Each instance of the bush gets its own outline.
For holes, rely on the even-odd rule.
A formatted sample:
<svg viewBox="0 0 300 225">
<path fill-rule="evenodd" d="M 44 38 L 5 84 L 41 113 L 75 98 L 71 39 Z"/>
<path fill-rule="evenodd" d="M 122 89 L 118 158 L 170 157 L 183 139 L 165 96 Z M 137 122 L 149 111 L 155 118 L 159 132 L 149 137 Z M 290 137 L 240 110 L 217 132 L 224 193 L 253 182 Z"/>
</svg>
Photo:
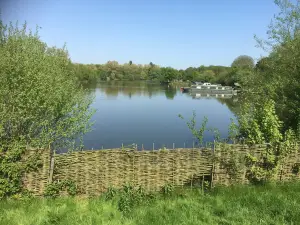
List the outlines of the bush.
<svg viewBox="0 0 300 225">
<path fill-rule="evenodd" d="M 92 112 L 89 107 L 92 100 L 91 96 L 87 95 L 75 78 L 72 65 L 65 47 L 61 48 L 49 47 L 45 43 L 41 41 L 38 35 L 38 31 L 34 34 L 26 28 L 26 23 L 21 30 L 18 26 L 9 25 L 5 26 L 0 20 L 0 53 L 1 57 L 0 66 L 0 169 L 0 198 L 9 195 L 20 192 L 22 188 L 21 176 L 24 171 L 34 167 L 21 162 L 22 157 L 26 154 L 28 148 L 53 149 L 61 147 L 69 148 L 74 146 L 75 140 L 88 130 L 90 126 L 89 122 Z"/>
</svg>

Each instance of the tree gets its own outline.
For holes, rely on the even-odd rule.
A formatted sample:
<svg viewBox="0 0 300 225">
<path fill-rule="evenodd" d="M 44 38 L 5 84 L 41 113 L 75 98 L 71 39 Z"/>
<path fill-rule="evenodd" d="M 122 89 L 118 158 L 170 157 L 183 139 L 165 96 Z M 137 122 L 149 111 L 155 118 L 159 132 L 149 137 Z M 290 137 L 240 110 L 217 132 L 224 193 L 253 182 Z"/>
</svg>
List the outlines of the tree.
<svg viewBox="0 0 300 225">
<path fill-rule="evenodd" d="M 147 78 L 147 73 L 143 70 L 142 69 L 140 76 L 141 81 L 142 80 L 146 80 Z"/>
<path fill-rule="evenodd" d="M 27 166 L 29 162 L 21 163 L 22 156 L 27 152 L 28 147 L 43 149 L 73 148 L 75 141 L 88 131 L 91 125 L 90 120 L 92 113 L 90 106 L 92 99 L 83 89 L 79 84 L 74 74 L 74 68 L 69 58 L 66 48 L 54 48 L 49 47 L 39 39 L 38 33 L 27 32 L 26 23 L 21 29 L 11 24 L 7 28 L 0 20 L 0 53 L 1 57 L 0 66 L 0 167 L 0 198 L 21 191 L 21 180 L 23 172 L 32 166 Z"/>
<path fill-rule="evenodd" d="M 250 69 L 254 68 L 255 65 L 254 62 L 253 58 L 249 56 L 245 55 L 240 55 L 242 56 L 237 57 L 233 62 L 231 65 L 231 67 L 235 67 L 243 69 Z"/>
<path fill-rule="evenodd" d="M 170 67 L 164 67 L 166 68 L 161 68 L 161 81 L 164 82 L 170 82 L 178 77 L 178 71 Z"/>
<path fill-rule="evenodd" d="M 266 62 L 270 59 L 268 57 L 264 57 L 260 59 L 256 64 L 255 68 L 257 71 L 261 71 L 262 72 L 267 70 L 268 62 Z"/>
<path fill-rule="evenodd" d="M 186 69 L 184 73 L 184 80 L 194 81 L 195 79 L 195 75 L 196 73 L 194 72 L 197 72 L 195 68 L 191 67 L 190 67 Z"/>
<path fill-rule="evenodd" d="M 280 11 L 274 18 L 269 25 L 267 33 L 268 37 L 266 40 L 260 39 L 256 36 L 255 37 L 258 47 L 260 47 L 266 51 L 272 53 L 276 47 L 281 46 L 289 42 L 294 40 L 298 36 L 299 38 L 300 22 L 300 0 L 295 0 L 293 4 L 290 0 L 274 0 L 274 2 L 278 7 Z"/>
<path fill-rule="evenodd" d="M 203 65 L 201 65 L 198 69 L 199 72 L 201 73 L 205 71 L 206 69 L 207 68 Z"/>
<path fill-rule="evenodd" d="M 291 1 L 283 0 L 276 0 L 275 2 L 281 11 L 276 15 L 271 23 L 267 32 L 268 36 L 268 40 L 263 40 L 256 38 L 259 46 L 270 53 L 269 56 L 260 61 L 257 67 L 257 71 L 251 76 L 247 77 L 246 81 L 247 85 L 247 93 L 256 93 L 248 96 L 253 102 L 263 102 L 271 99 L 276 103 L 276 112 L 280 119 L 284 122 L 283 131 L 291 128 L 296 131 L 300 132 L 300 94 L 300 66 L 299 68 L 300 56 L 299 52 L 300 46 L 300 38 L 299 34 L 300 20 L 300 0 L 294 5 Z"/>
<path fill-rule="evenodd" d="M 160 79 L 161 73 L 161 68 L 157 67 L 159 66 L 154 65 L 152 66 L 150 66 L 148 70 L 148 78 L 151 80 L 156 80 Z"/>
<path fill-rule="evenodd" d="M 215 82 L 215 75 L 213 71 L 211 70 L 206 70 L 202 73 L 204 74 L 201 74 L 203 80 L 207 82 Z"/>
</svg>

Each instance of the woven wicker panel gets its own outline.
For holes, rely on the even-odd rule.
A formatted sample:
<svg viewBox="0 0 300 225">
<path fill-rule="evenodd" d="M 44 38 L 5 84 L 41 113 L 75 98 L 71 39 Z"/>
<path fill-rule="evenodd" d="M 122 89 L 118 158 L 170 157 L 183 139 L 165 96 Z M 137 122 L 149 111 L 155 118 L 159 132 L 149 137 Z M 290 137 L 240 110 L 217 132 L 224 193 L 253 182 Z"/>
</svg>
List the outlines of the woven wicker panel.
<svg viewBox="0 0 300 225">
<path fill-rule="evenodd" d="M 77 185 L 82 194 L 98 194 L 104 192 L 108 187 L 120 188 L 126 184 L 141 186 L 147 190 L 157 190 L 167 184 L 180 185 L 190 182 L 190 180 L 204 175 L 210 175 L 212 166 L 211 154 L 204 154 L 205 150 L 187 149 L 181 149 L 158 151 L 139 151 L 115 149 L 109 150 L 87 151 L 56 155 L 55 158 L 54 180 L 73 180 Z"/>
<path fill-rule="evenodd" d="M 165 184 L 171 184 L 176 186 L 189 185 L 205 176 L 213 176 L 213 183 L 228 185 L 234 183 L 248 183 L 246 176 L 246 168 L 244 167 L 233 177 L 222 162 L 227 162 L 233 157 L 237 157 L 242 160 L 249 153 L 260 158 L 264 153 L 267 146 L 261 145 L 249 147 L 245 145 L 229 144 L 217 144 L 213 150 L 208 148 L 198 149 L 150 150 L 152 151 L 138 151 L 127 149 L 117 149 L 84 151 L 55 155 L 54 160 L 53 181 L 67 180 L 71 180 L 75 182 L 81 194 L 88 195 L 97 195 L 106 191 L 108 187 L 121 188 L 126 184 L 130 184 L 142 187 L 149 191 L 161 189 Z M 27 157 L 38 152 L 41 156 L 43 166 L 37 171 L 25 174 L 23 181 L 24 187 L 38 195 L 43 194 L 49 178 L 50 160 L 49 151 L 34 150 L 29 152 Z M 300 179 L 299 174 L 295 174 L 292 168 L 298 163 L 300 165 L 300 158 L 299 147 L 295 146 L 292 154 L 287 157 L 277 179 L 282 180 Z M 214 158 L 219 158 L 215 162 Z"/>
</svg>

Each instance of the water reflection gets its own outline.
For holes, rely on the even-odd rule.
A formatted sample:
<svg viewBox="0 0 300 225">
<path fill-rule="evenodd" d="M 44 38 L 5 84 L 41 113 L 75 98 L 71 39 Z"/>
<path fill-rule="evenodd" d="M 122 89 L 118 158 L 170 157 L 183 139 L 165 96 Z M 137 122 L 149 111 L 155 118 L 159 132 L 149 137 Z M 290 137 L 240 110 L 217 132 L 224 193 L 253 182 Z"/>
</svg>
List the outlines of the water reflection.
<svg viewBox="0 0 300 225">
<path fill-rule="evenodd" d="M 173 100 L 176 95 L 177 91 L 176 92 L 176 88 L 172 87 L 167 87 L 169 88 L 165 89 L 165 95 L 167 99 L 169 99 Z"/>
<path fill-rule="evenodd" d="M 158 95 L 165 94 L 168 100 L 169 99 L 173 99 L 176 94 L 176 87 L 174 88 L 166 85 L 162 85 L 158 83 L 153 82 L 141 81 L 136 82 L 132 81 L 112 81 L 110 82 L 102 82 L 89 84 L 85 84 L 84 87 L 92 91 L 96 92 L 96 90 L 100 90 L 101 92 L 105 93 L 107 97 L 110 97 L 115 98 L 119 95 L 126 96 L 128 96 L 128 98 L 132 98 L 132 96 L 146 96 L 150 98 Z"/>
<path fill-rule="evenodd" d="M 188 93 L 181 93 L 180 87 L 174 87 L 166 85 L 161 84 L 156 82 L 138 81 L 111 81 L 109 82 L 103 82 L 87 84 L 83 86 L 89 90 L 89 91 L 94 93 L 98 90 L 106 95 L 107 99 L 113 100 L 118 98 L 118 96 L 123 97 L 128 97 L 130 100 L 134 97 L 141 97 L 139 96 L 147 97 L 150 99 L 155 96 L 160 96 L 164 95 L 168 100 L 173 100 L 177 94 L 184 95 L 191 98 L 195 100 L 211 99 L 215 99 L 222 104 L 225 104 L 230 110 L 236 114 L 239 110 L 239 103 L 237 95 L 227 94 L 198 93 L 194 92 Z"/>
<path fill-rule="evenodd" d="M 235 96 L 232 94 L 220 94 L 204 93 L 194 93 L 196 92 L 192 93 L 194 92 L 190 93 L 190 94 L 194 99 L 201 98 L 214 98 L 229 99 L 233 98 Z"/>
<path fill-rule="evenodd" d="M 206 96 L 188 93 L 182 93 L 179 87 L 173 87 L 151 82 L 113 81 L 88 84 L 84 85 L 90 92 L 95 94 L 95 100 L 91 107 L 98 109 L 96 113 L 93 117 L 94 124 L 92 132 L 88 133 L 84 138 L 85 149 L 90 149 L 113 148 L 134 143 L 151 150 L 154 142 L 156 148 L 164 146 L 172 147 L 174 143 L 176 147 L 191 147 L 194 140 L 185 122 L 178 118 L 178 113 L 189 119 L 195 109 L 197 115 L 197 121 L 200 124 L 204 116 L 208 116 L 208 127 L 219 129 L 222 136 L 226 136 L 228 132 L 228 128 L 230 121 L 238 111 L 239 102 L 237 96 Z M 205 134 L 204 141 L 213 141 L 213 134 Z"/>
</svg>

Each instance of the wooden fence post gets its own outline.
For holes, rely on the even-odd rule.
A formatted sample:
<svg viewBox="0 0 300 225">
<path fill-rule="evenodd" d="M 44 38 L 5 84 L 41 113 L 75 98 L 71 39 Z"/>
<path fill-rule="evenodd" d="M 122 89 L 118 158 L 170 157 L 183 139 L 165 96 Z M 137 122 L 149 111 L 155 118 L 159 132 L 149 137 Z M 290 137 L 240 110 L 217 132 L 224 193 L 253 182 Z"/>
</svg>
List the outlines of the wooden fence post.
<svg viewBox="0 0 300 225">
<path fill-rule="evenodd" d="M 280 181 L 282 181 L 283 170 L 283 166 L 281 164 L 280 169 Z"/>
<path fill-rule="evenodd" d="M 54 150 L 53 152 L 51 151 L 52 154 L 50 156 L 50 166 L 49 177 L 48 182 L 50 185 L 53 181 L 54 166 L 55 164 L 55 154 Z"/>
<path fill-rule="evenodd" d="M 213 153 L 212 155 L 213 159 L 211 173 L 211 181 L 210 185 L 211 183 L 211 188 L 213 188 L 214 179 L 215 167 L 215 152 L 216 148 L 215 147 L 216 143 L 214 139 L 213 149 Z"/>
<path fill-rule="evenodd" d="M 194 172 L 196 169 L 194 165 L 194 150 L 192 150 L 192 167 L 191 165 L 192 169 L 191 186 L 191 190 L 193 187 L 193 182 L 194 176 Z"/>
</svg>

